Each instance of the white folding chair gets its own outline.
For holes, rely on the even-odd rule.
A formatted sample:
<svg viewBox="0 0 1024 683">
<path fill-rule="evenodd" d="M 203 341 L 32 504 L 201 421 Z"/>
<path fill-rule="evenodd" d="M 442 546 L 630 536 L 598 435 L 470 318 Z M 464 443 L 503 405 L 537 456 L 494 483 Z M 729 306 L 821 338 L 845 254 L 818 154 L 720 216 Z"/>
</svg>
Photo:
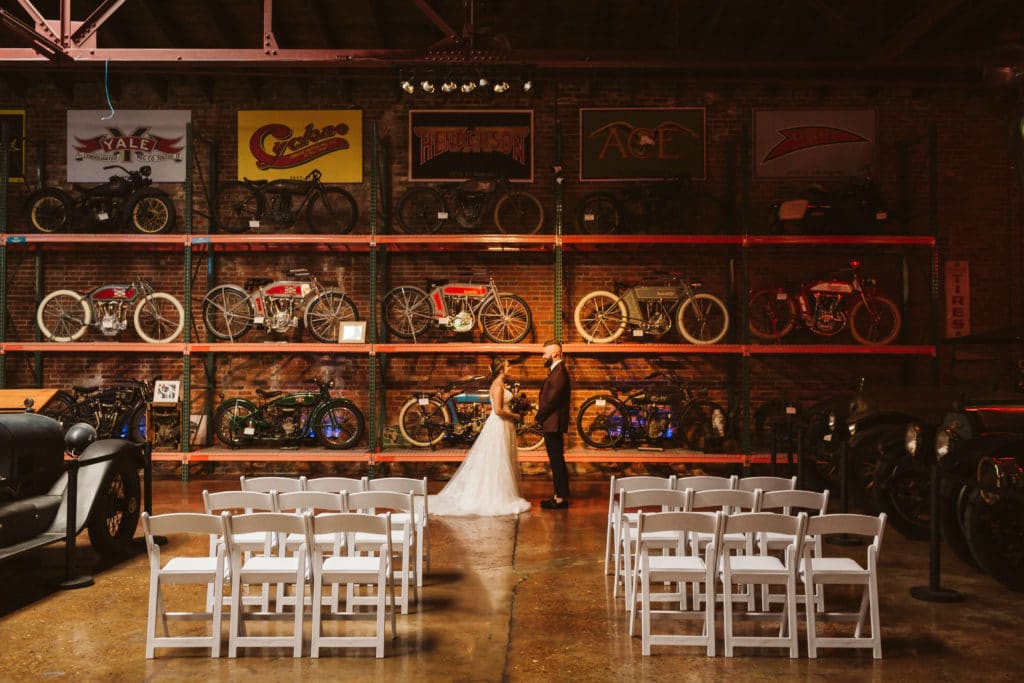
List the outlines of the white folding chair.
<svg viewBox="0 0 1024 683">
<path fill-rule="evenodd" d="M 736 647 L 789 647 L 790 658 L 797 658 L 799 650 L 799 637 L 796 606 L 797 598 L 796 591 L 797 571 L 803 538 L 806 531 L 807 513 L 792 516 L 769 513 L 739 513 L 726 516 L 723 523 L 723 534 L 744 534 L 754 536 L 768 532 L 790 535 L 794 541 L 785 551 L 782 559 L 769 555 L 734 555 L 722 552 L 719 559 L 719 577 L 723 592 L 724 642 L 726 657 L 732 657 Z M 731 586 L 737 583 L 781 585 L 787 589 L 781 613 L 746 613 L 748 618 L 778 618 L 780 624 L 778 636 L 749 635 L 737 636 L 734 631 L 734 613 Z"/>
<path fill-rule="evenodd" d="M 161 549 L 153 536 L 199 535 L 224 536 L 226 523 L 220 516 L 195 513 L 174 513 L 152 516 L 143 511 L 142 521 L 150 565 L 149 601 L 146 631 L 146 659 L 153 659 L 156 647 L 165 648 L 200 647 L 209 648 L 211 657 L 216 658 L 220 656 L 223 586 L 225 578 L 225 548 L 219 544 L 214 555 L 179 555 L 172 557 L 162 564 Z M 203 612 L 168 612 L 165 605 L 166 597 L 163 587 L 169 584 L 205 584 L 212 593 Z M 202 620 L 210 622 L 210 634 L 203 636 L 187 635 L 171 636 L 168 625 L 168 620 Z M 156 635 L 158 618 L 161 623 L 163 635 Z M 176 544 L 180 539 L 176 538 L 171 541 Z"/>
<path fill-rule="evenodd" d="M 247 491 L 229 491 L 211 492 L 203 489 L 202 496 L 206 514 L 219 515 L 224 512 L 235 514 L 244 514 L 258 512 L 277 512 L 275 492 Z M 254 533 L 236 534 L 233 540 L 235 544 L 247 557 L 255 552 L 269 554 L 277 548 L 277 536 L 255 531 Z M 249 595 L 243 596 L 244 603 L 248 605 L 259 605 L 261 610 L 268 611 L 270 596 L 269 584 L 264 584 L 259 596 Z M 210 556 L 214 555 L 219 545 L 223 544 L 223 538 L 210 536 Z M 230 555 L 227 555 L 228 565 L 227 572 L 230 577 L 232 567 Z M 208 593 L 208 598 L 212 600 L 212 593 Z"/>
<path fill-rule="evenodd" d="M 797 481 L 796 475 L 790 478 L 774 476 L 751 476 L 739 478 L 737 486 L 740 490 L 748 490 L 752 491 L 758 489 L 764 492 L 775 491 L 792 490 L 796 489 Z"/>
<path fill-rule="evenodd" d="M 349 493 L 368 490 L 368 477 L 355 478 L 336 476 L 323 476 L 325 477 L 306 478 L 306 490 L 313 491 L 321 491 L 338 493 L 342 492 Z"/>
<path fill-rule="evenodd" d="M 295 477 L 279 476 L 268 476 L 248 477 L 245 475 L 240 475 L 240 488 L 244 491 L 254 491 L 269 492 L 273 491 L 282 492 L 300 491 L 305 490 L 306 484 L 306 476 Z"/>
<path fill-rule="evenodd" d="M 735 489 L 708 489 L 690 492 L 688 511 L 712 514 L 719 511 L 724 515 L 742 513 L 757 512 L 760 507 L 761 492 Z M 754 550 L 753 538 L 747 534 L 737 533 L 723 533 L 719 541 L 718 550 L 719 557 L 729 554 L 753 554 Z M 693 553 L 700 554 L 707 543 L 715 539 L 708 534 L 696 533 L 692 535 Z M 755 591 L 753 585 L 747 585 L 743 593 L 730 593 L 734 597 L 743 597 L 749 610 L 753 610 L 755 605 Z M 694 597 L 698 607 L 704 596 L 695 588 Z M 724 599 L 720 593 L 718 599 Z"/>
<path fill-rule="evenodd" d="M 691 475 L 693 476 L 675 477 L 674 487 L 678 490 L 686 490 L 697 491 L 717 489 L 737 489 L 738 475 L 725 476 L 709 475 Z"/>
<path fill-rule="evenodd" d="M 604 571 L 607 576 L 609 567 L 609 560 L 614 559 L 613 566 L 617 566 L 619 547 L 615 541 L 619 536 L 617 532 L 620 519 L 618 509 L 619 491 L 626 490 L 673 488 L 674 476 L 664 477 L 645 475 L 620 477 L 612 476 L 610 480 L 606 532 L 606 543 L 604 555 Z M 626 521 L 632 526 L 636 526 L 637 520 L 637 513 L 629 513 L 626 517 Z"/>
<path fill-rule="evenodd" d="M 761 499 L 759 511 L 791 515 L 806 512 L 810 517 L 826 514 L 828 510 L 829 494 L 827 489 L 822 492 L 803 490 L 781 490 L 764 492 Z M 793 541 L 788 536 L 771 533 L 764 533 L 757 539 L 761 553 L 781 552 Z M 812 557 L 822 557 L 822 542 L 820 537 L 808 533 L 804 540 L 804 553 L 810 553 Z M 779 601 L 782 597 L 771 593 L 768 586 L 762 586 L 762 609 L 768 611 L 770 603 Z M 818 612 L 824 611 L 824 589 L 820 585 L 816 587 L 815 602 Z"/>
<path fill-rule="evenodd" d="M 831 514 L 810 518 L 807 533 L 819 537 L 834 534 L 848 534 L 871 539 L 867 548 L 865 565 L 846 557 L 812 557 L 805 552 L 801 568 L 801 576 L 805 587 L 807 628 L 808 658 L 816 658 L 818 648 L 863 648 L 872 650 L 873 658 L 880 659 L 882 654 L 878 582 L 878 558 L 887 516 L 882 513 L 876 517 L 856 514 Z M 826 584 L 858 585 L 863 587 L 859 610 L 855 612 L 826 612 L 820 615 L 815 614 L 811 598 L 816 586 Z M 856 627 L 852 636 L 819 636 L 816 623 L 820 620 L 855 621 Z M 870 636 L 864 636 L 864 627 L 868 618 L 870 622 Z"/>
<path fill-rule="evenodd" d="M 395 580 L 401 582 L 401 591 L 395 599 L 403 614 L 409 614 L 410 590 L 415 591 L 419 600 L 419 595 L 415 584 L 416 572 L 414 564 L 416 517 L 414 497 L 410 492 L 402 493 L 391 491 L 367 491 L 350 494 L 347 498 L 349 511 L 376 514 L 391 513 L 391 526 L 390 539 L 393 553 L 400 558 L 400 564 L 394 570 Z M 350 554 L 377 553 L 386 540 L 381 535 L 359 532 L 348 538 Z M 365 604 L 360 598 L 354 595 L 353 586 L 350 582 L 347 593 L 349 604 Z M 400 522 L 396 522 L 396 515 L 400 515 Z"/>
<path fill-rule="evenodd" d="M 344 534 L 353 540 L 356 535 L 382 538 L 382 543 L 375 553 L 366 555 L 342 555 L 335 552 L 325 552 L 321 546 L 313 550 L 313 614 L 311 634 L 311 658 L 317 658 L 321 648 L 346 647 L 375 647 L 376 658 L 384 657 L 384 624 L 386 612 L 390 611 L 392 639 L 396 637 L 394 580 L 392 568 L 393 549 L 391 545 L 392 534 L 389 513 L 383 516 L 354 513 L 323 513 L 313 518 L 313 536 L 327 536 Z M 353 619 L 359 617 L 350 604 L 344 613 L 324 614 L 323 583 L 358 585 L 371 585 L 376 587 L 374 599 L 376 629 L 374 637 L 358 635 L 325 635 L 324 620 Z"/>
<path fill-rule="evenodd" d="M 416 583 L 417 587 L 422 587 L 422 581 L 424 561 L 426 555 L 426 566 L 428 573 L 430 568 L 429 510 L 428 478 L 416 479 L 404 477 L 383 477 L 369 480 L 366 490 L 373 491 L 392 491 L 402 493 L 412 492 L 416 506 Z M 398 525 L 407 523 L 407 517 L 397 512 L 392 514 L 392 525 Z"/>
<path fill-rule="evenodd" d="M 312 546 L 312 517 L 307 514 L 299 515 L 275 512 L 226 516 L 228 530 L 225 539 L 232 566 L 231 580 L 232 594 L 229 636 L 229 658 L 235 658 L 239 648 L 292 646 L 293 658 L 302 656 L 303 638 L 304 595 L 308 567 L 307 552 Z M 258 583 L 293 584 L 296 593 L 293 621 L 293 632 L 289 635 L 247 635 L 247 622 L 251 619 L 270 619 L 290 616 L 286 614 L 265 612 L 249 613 L 244 610 L 241 598 L 242 585 Z M 304 534 L 307 540 L 294 555 L 254 554 L 243 560 L 243 551 L 233 540 L 235 534 L 248 533 L 274 534 L 283 537 L 292 534 Z"/>
<path fill-rule="evenodd" d="M 631 606 L 636 597 L 633 592 L 634 578 L 638 532 L 638 527 L 628 524 L 628 516 L 636 515 L 639 520 L 639 513 L 645 509 L 649 511 L 684 511 L 688 503 L 688 493 L 667 488 L 634 490 L 620 489 L 618 508 L 621 517 L 617 527 L 618 536 L 616 543 L 619 549 L 614 581 L 613 596 L 617 596 L 619 580 L 623 585 L 627 608 Z M 667 551 L 685 552 L 685 547 L 681 546 L 677 535 L 672 533 L 660 534 L 648 534 L 647 542 L 650 547 L 657 547 Z"/>
<path fill-rule="evenodd" d="M 345 512 L 347 508 L 346 494 L 320 491 L 305 491 L 275 492 L 277 511 L 295 514 L 307 513 L 313 515 L 323 512 Z M 328 552 L 340 553 L 344 545 L 344 536 L 339 534 L 314 535 L 313 542 L 318 549 Z M 279 542 L 279 554 L 284 555 L 296 552 L 307 540 L 304 534 L 292 533 Z M 276 597 L 276 611 L 282 612 L 285 605 L 295 605 L 294 597 L 286 593 L 284 585 L 278 585 Z M 337 605 L 337 589 L 335 585 L 334 605 Z"/>
<path fill-rule="evenodd" d="M 638 524 L 638 539 L 639 557 L 635 574 L 633 593 L 640 593 L 642 649 L 643 655 L 651 655 L 651 645 L 704 645 L 708 656 L 715 656 L 715 618 L 716 540 L 707 545 L 704 557 L 684 553 L 652 555 L 648 539 L 654 537 L 659 546 L 665 534 L 675 534 L 683 545 L 692 533 L 710 534 L 714 539 L 719 536 L 722 516 L 718 513 L 710 515 L 687 512 L 640 513 Z M 653 582 L 667 582 L 676 584 L 678 595 L 685 596 L 687 584 L 704 584 L 707 599 L 703 610 L 687 610 L 685 599 L 681 600 L 677 609 L 653 610 L 651 604 L 656 595 L 650 590 Z M 700 635 L 653 633 L 652 620 L 653 615 L 703 620 L 703 628 Z M 634 620 L 637 602 L 633 601 L 630 605 L 630 635 L 634 634 Z"/>
</svg>

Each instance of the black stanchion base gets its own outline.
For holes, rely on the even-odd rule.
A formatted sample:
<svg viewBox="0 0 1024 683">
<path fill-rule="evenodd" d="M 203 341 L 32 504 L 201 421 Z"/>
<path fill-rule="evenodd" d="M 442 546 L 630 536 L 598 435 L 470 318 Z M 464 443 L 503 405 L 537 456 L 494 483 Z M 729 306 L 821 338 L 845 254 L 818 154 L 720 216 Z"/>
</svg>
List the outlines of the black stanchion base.
<svg viewBox="0 0 1024 683">
<path fill-rule="evenodd" d="M 90 575 L 81 575 L 76 577 L 66 579 L 59 584 L 62 589 L 69 590 L 88 587 L 94 585 L 94 578 Z"/>
<path fill-rule="evenodd" d="M 910 593 L 913 598 L 924 601 L 943 603 L 949 603 L 964 601 L 964 596 L 956 590 L 939 588 L 934 589 L 929 586 L 917 586 L 910 589 Z"/>
<path fill-rule="evenodd" d="M 838 546 L 856 546 L 865 544 L 865 539 L 861 537 L 847 534 L 837 534 L 825 537 L 825 543 Z"/>
</svg>

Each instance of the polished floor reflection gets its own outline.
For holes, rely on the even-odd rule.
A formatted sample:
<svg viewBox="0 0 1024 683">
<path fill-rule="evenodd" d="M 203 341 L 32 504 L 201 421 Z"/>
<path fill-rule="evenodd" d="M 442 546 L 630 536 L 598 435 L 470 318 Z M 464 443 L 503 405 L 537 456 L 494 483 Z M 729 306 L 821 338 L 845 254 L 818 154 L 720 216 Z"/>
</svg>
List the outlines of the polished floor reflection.
<svg viewBox="0 0 1024 683">
<path fill-rule="evenodd" d="M 198 651 L 159 651 L 155 660 L 143 659 L 149 564 L 143 552 L 114 567 L 96 567 L 89 548 L 81 549 L 82 569 L 95 574 L 95 586 L 71 592 L 53 588 L 63 575 L 63 545 L 53 546 L 0 564 L 0 680 L 74 679 L 79 680 L 271 680 L 344 678 L 348 680 L 696 680 L 827 679 L 831 681 L 898 680 L 1012 680 L 1018 667 L 1015 642 L 1024 630 L 1024 595 L 1012 593 L 944 553 L 942 585 L 961 591 L 966 599 L 959 604 L 936 604 L 911 599 L 909 588 L 928 583 L 927 543 L 905 541 L 893 530 L 883 543 L 881 584 L 884 660 L 872 661 L 869 652 L 825 651 L 817 661 L 790 660 L 782 650 L 740 651 L 735 659 L 707 658 L 699 648 L 655 647 L 652 657 L 642 657 L 639 638 L 629 638 L 622 598 L 614 599 L 602 566 L 607 484 L 602 481 L 575 482 L 576 497 L 569 511 L 540 511 L 535 501 L 549 495 L 550 483 L 531 477 L 524 492 L 535 502 L 533 511 L 518 518 L 434 518 L 431 523 L 432 571 L 426 578 L 419 605 L 398 620 L 398 640 L 388 642 L 385 659 L 375 660 L 372 650 L 330 651 L 318 660 L 292 658 L 288 649 L 246 651 L 236 660 L 212 660 Z M 201 509 L 201 490 L 231 488 L 238 480 L 180 482 L 165 480 L 155 483 L 155 512 Z"/>
</svg>

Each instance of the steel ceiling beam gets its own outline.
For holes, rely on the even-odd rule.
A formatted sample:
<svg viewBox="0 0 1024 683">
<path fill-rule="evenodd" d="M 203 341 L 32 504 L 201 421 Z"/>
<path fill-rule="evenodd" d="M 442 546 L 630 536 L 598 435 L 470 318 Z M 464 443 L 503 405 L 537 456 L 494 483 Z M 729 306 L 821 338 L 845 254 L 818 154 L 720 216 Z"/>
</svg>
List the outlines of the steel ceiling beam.
<svg viewBox="0 0 1024 683">
<path fill-rule="evenodd" d="M 75 45 L 81 45 L 95 34 L 98 29 L 124 4 L 125 0 L 103 0 L 74 33 L 71 37 L 71 42 Z M 67 15 L 64 11 L 64 4 L 62 4 L 62 23 L 66 17 L 70 22 L 70 0 L 64 0 L 67 5 Z"/>
</svg>

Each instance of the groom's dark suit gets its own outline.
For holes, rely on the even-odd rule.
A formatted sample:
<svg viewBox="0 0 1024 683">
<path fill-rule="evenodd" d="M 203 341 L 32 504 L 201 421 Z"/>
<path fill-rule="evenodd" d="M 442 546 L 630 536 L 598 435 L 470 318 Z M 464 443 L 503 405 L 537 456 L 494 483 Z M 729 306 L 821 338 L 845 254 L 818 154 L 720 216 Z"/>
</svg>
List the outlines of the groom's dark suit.
<svg viewBox="0 0 1024 683">
<path fill-rule="evenodd" d="M 571 384 L 564 359 L 553 367 L 540 388 L 536 421 L 540 424 L 552 472 L 555 496 L 565 501 L 569 496 L 568 475 L 564 455 L 564 434 L 568 430 L 570 405 Z"/>
</svg>

